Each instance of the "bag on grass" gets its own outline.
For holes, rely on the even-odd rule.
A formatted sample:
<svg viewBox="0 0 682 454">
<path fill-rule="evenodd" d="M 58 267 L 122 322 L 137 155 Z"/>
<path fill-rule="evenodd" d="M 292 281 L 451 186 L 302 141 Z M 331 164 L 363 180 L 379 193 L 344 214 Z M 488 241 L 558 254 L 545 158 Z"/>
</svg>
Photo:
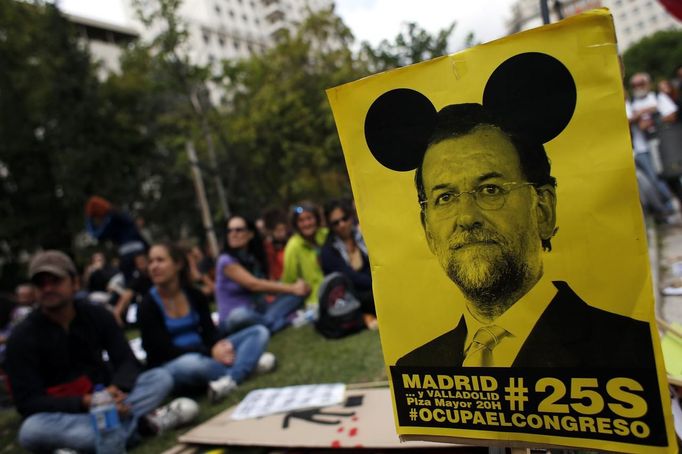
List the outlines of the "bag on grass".
<svg viewBox="0 0 682 454">
<path fill-rule="evenodd" d="M 319 308 L 319 314 L 315 326 L 318 332 L 328 338 L 340 338 L 359 331 L 365 327 L 360 303 L 353 293 L 352 284 L 348 278 L 341 273 L 335 272 L 325 277 L 318 290 Z"/>
</svg>

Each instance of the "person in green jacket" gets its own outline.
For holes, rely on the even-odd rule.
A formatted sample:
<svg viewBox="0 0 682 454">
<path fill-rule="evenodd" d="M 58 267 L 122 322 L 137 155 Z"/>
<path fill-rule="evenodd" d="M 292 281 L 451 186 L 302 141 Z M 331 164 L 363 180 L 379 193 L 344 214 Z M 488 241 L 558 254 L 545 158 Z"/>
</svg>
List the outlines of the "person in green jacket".
<svg viewBox="0 0 682 454">
<path fill-rule="evenodd" d="M 284 252 L 284 268 L 281 280 L 286 283 L 293 283 L 302 278 L 312 289 L 305 302 L 306 308 L 316 308 L 318 303 L 318 288 L 324 277 L 321 267 L 319 257 L 321 248 L 327 237 L 329 230 L 325 227 L 321 227 L 321 218 L 318 208 L 308 203 L 301 203 L 293 209 L 291 221 L 295 234 L 289 239 Z"/>
</svg>

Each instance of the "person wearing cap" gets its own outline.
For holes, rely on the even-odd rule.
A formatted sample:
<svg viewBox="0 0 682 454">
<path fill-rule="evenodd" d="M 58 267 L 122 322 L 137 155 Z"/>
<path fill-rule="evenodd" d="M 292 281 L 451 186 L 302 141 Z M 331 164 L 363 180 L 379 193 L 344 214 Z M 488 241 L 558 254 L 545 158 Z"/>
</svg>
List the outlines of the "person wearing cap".
<svg viewBox="0 0 682 454">
<path fill-rule="evenodd" d="M 309 308 L 316 308 L 318 304 L 318 289 L 324 277 L 320 262 L 320 251 L 328 235 L 328 229 L 321 226 L 321 218 L 318 208 L 309 203 L 302 203 L 292 209 L 291 223 L 295 233 L 288 241 L 284 251 L 284 263 L 281 281 L 292 284 L 301 279 L 307 283 L 311 289 L 310 293 L 305 301 L 305 305 Z"/>
<path fill-rule="evenodd" d="M 135 271 L 135 258 L 141 255 L 146 256 L 149 246 L 148 242 L 140 232 L 134 220 L 126 213 L 116 210 L 109 201 L 99 196 L 91 196 L 85 205 L 86 223 L 86 229 L 90 235 L 99 241 L 110 241 L 117 246 L 120 259 L 120 268 L 127 282 L 132 279 Z"/>
<path fill-rule="evenodd" d="M 140 423 L 153 431 L 167 430 L 188 421 L 193 415 L 167 407 L 155 410 L 172 390 L 173 380 L 168 372 L 157 368 L 143 372 L 112 315 L 104 308 L 73 299 L 78 289 L 77 271 L 71 259 L 61 251 L 49 250 L 36 254 L 30 262 L 29 276 L 36 288 L 38 308 L 15 328 L 8 342 L 5 367 L 11 386 L 16 407 L 24 419 L 19 432 L 19 442 L 25 449 L 42 452 L 65 448 L 89 452 L 95 450 L 95 433 L 88 413 L 95 385 L 103 384 L 114 398 L 129 443 L 135 441 Z M 108 360 L 102 359 L 105 352 Z"/>
<path fill-rule="evenodd" d="M 655 368 L 649 323 L 595 308 L 583 301 L 567 283 L 546 274 L 543 265 L 543 251 L 552 251 L 551 240 L 556 233 L 556 180 L 551 174 L 550 163 L 543 145 L 520 133 L 511 133 L 480 104 L 454 104 L 441 109 L 415 176 L 421 221 L 428 246 L 447 276 L 464 296 L 465 307 L 456 327 L 407 353 L 397 361 L 397 366 L 442 367 L 530 367 Z"/>
</svg>

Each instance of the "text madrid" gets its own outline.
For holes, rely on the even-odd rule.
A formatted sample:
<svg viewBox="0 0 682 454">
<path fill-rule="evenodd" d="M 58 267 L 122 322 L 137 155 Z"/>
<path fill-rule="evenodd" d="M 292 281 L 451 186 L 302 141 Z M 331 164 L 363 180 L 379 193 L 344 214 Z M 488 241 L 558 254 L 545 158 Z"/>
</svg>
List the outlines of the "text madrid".
<svg viewBox="0 0 682 454">
<path fill-rule="evenodd" d="M 638 438 L 647 438 L 650 434 L 650 427 L 641 420 L 629 421 L 620 418 L 614 419 L 604 417 L 570 416 L 546 415 L 513 413 L 510 415 L 500 412 L 474 411 L 464 410 L 419 408 L 417 417 L 423 422 L 444 422 L 490 426 L 541 429 L 571 432 L 610 434 L 625 436 L 633 435 Z"/>
</svg>

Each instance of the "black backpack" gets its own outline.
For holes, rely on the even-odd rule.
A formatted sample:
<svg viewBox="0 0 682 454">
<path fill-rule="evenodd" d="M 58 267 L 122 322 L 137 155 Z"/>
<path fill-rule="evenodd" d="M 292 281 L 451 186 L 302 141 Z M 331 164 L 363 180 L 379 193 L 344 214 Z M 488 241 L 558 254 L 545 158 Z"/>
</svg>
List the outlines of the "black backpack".
<svg viewBox="0 0 682 454">
<path fill-rule="evenodd" d="M 345 276 L 337 271 L 325 277 L 318 290 L 319 308 L 319 314 L 315 326 L 318 332 L 328 338 L 341 338 L 365 328 L 361 304 L 353 293 L 351 281 Z"/>
</svg>

